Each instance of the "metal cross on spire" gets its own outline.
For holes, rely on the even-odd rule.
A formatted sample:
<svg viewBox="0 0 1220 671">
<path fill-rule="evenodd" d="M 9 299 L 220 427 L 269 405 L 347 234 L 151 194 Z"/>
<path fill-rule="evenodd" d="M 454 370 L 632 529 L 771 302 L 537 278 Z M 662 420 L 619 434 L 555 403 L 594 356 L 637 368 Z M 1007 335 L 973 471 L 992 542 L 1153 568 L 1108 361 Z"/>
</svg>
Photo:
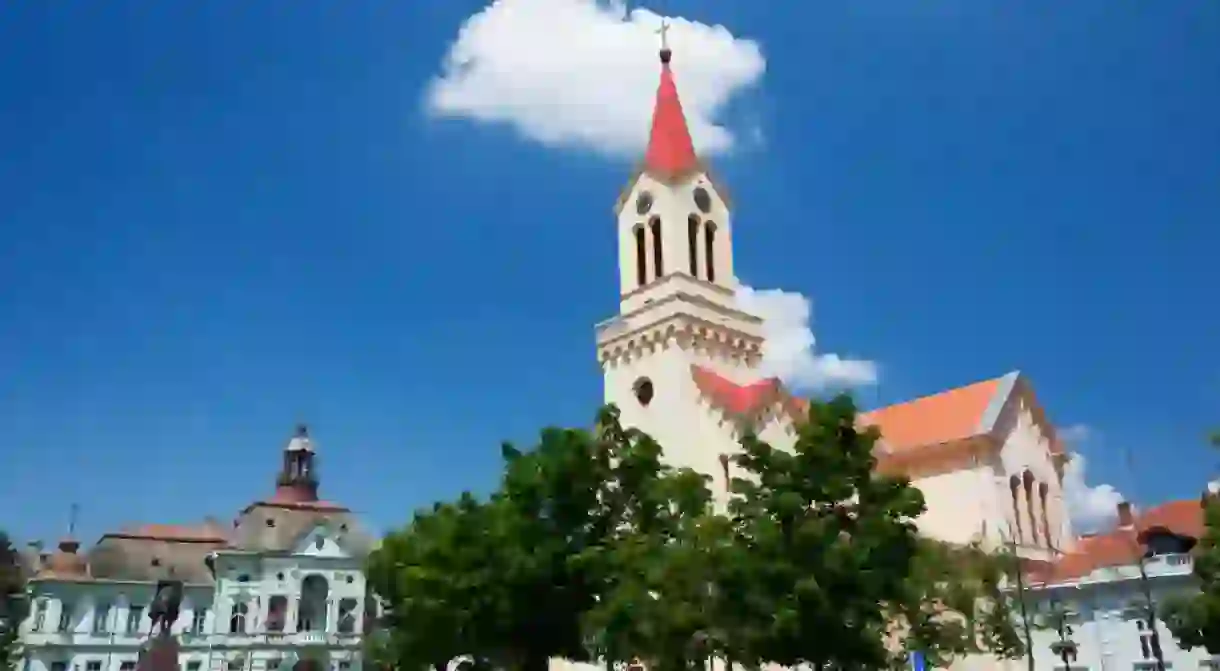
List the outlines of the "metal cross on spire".
<svg viewBox="0 0 1220 671">
<path fill-rule="evenodd" d="M 655 32 L 660 35 L 661 45 L 661 51 L 669 51 L 669 47 L 668 43 L 667 34 L 671 27 L 669 23 L 662 19 L 661 25 Z"/>
</svg>

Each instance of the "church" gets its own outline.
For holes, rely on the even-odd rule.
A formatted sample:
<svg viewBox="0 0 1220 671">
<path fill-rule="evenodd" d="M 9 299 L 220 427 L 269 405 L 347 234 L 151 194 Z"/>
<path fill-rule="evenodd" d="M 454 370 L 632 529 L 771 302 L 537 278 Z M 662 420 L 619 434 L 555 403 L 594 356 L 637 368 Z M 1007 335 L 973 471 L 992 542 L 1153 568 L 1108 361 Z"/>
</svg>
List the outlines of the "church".
<svg viewBox="0 0 1220 671">
<path fill-rule="evenodd" d="M 693 146 L 671 64 L 673 53 L 664 45 L 660 52 L 660 78 L 645 155 L 615 204 L 621 297 L 618 314 L 596 326 L 597 353 L 604 375 L 604 401 L 618 405 L 624 425 L 638 428 L 658 439 L 671 463 L 711 475 L 721 505 L 727 502 L 731 460 L 741 429 L 750 422 L 762 439 L 779 448 L 794 444 L 794 423 L 805 413 L 805 402 L 789 393 L 780 380 L 760 377 L 763 345 L 762 320 L 735 300 L 739 284 L 734 269 L 732 202 Z M 989 547 L 1014 544 L 1019 555 L 1029 562 L 1049 563 L 1073 548 L 1074 538 L 1063 492 L 1063 474 L 1070 457 L 1027 377 L 1013 372 L 863 414 L 862 419 L 882 431 L 878 468 L 908 476 L 925 496 L 928 511 L 917 521 L 922 534 L 957 543 L 980 542 Z"/>
</svg>

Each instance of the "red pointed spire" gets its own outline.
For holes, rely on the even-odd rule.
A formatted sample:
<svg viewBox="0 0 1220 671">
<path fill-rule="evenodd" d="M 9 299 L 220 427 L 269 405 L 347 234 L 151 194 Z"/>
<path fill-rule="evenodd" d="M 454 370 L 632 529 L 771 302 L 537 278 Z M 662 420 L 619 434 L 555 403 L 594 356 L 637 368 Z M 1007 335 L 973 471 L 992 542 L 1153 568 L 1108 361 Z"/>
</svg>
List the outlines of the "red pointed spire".
<svg viewBox="0 0 1220 671">
<path fill-rule="evenodd" d="M 660 82 L 657 92 L 649 141 L 645 156 L 644 169 L 669 176 L 678 175 L 695 169 L 699 164 L 685 118 L 669 63 L 673 52 L 664 46 L 660 52 L 662 67 Z"/>
</svg>

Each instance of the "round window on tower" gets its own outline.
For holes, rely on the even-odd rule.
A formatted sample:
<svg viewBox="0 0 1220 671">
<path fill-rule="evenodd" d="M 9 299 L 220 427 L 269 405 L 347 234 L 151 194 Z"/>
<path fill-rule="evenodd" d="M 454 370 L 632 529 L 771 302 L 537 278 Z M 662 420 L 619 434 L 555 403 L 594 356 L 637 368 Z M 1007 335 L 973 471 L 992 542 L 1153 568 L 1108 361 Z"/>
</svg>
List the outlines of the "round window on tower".
<svg viewBox="0 0 1220 671">
<path fill-rule="evenodd" d="M 651 193 L 647 191 L 643 191 L 639 193 L 636 202 L 636 209 L 638 214 L 641 215 L 647 214 L 651 209 L 654 203 L 654 199 Z"/>
<path fill-rule="evenodd" d="M 654 389 L 653 384 L 647 377 L 641 377 L 633 384 L 633 392 L 638 402 L 643 406 L 647 407 L 653 398 L 654 394 Z"/>
<path fill-rule="evenodd" d="M 700 211 L 705 214 L 710 213 L 712 204 L 709 192 L 704 187 L 697 187 L 694 191 L 693 196 L 695 204 Z"/>
</svg>

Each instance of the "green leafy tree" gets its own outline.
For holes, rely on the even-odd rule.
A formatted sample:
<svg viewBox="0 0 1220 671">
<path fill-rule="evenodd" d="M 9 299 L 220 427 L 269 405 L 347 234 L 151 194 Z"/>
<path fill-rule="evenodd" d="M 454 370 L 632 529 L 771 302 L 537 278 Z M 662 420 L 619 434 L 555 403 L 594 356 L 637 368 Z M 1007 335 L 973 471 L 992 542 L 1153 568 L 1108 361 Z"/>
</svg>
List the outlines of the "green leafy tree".
<svg viewBox="0 0 1220 671">
<path fill-rule="evenodd" d="M 757 629 L 742 661 L 752 666 L 763 660 L 786 666 L 807 664 L 816 669 L 881 668 L 893 658 L 889 637 L 892 613 L 886 605 L 904 602 L 920 545 L 913 521 L 924 509 L 922 494 L 903 480 L 877 475 L 873 449 L 878 437 L 876 430 L 858 431 L 854 403 L 844 395 L 829 403 L 810 403 L 807 420 L 799 425 L 793 451 L 776 450 L 751 433 L 743 437 L 735 462 L 745 476 L 733 479 L 731 508 L 741 542 L 751 549 L 745 570 L 758 592 L 746 606 Z"/>
<path fill-rule="evenodd" d="M 1194 551 L 1193 571 L 1198 583 L 1199 591 L 1189 596 L 1181 596 L 1167 600 L 1162 607 L 1162 619 L 1181 647 L 1188 650 L 1201 647 L 1213 655 L 1220 654 L 1220 499 L 1210 495 L 1203 504 L 1205 530 Z"/>
<path fill-rule="evenodd" d="M 904 598 L 890 603 L 893 621 L 905 634 L 904 650 L 921 651 L 930 667 L 947 666 L 953 659 L 968 655 L 987 653 L 1006 660 L 1020 657 L 1025 651 L 1024 641 L 1017 629 L 1018 618 L 1011 578 L 1017 567 L 1015 559 L 1005 551 L 989 552 L 977 544 L 962 546 L 922 538 L 912 571 L 907 580 L 908 591 Z"/>
<path fill-rule="evenodd" d="M 420 514 L 404 529 L 390 534 L 369 561 L 369 579 L 374 591 L 386 602 L 385 627 L 400 669 L 436 665 L 464 656 L 499 667 L 524 671 L 545 669 L 551 656 L 578 659 L 588 656 L 581 628 L 582 615 L 592 607 L 594 596 L 591 581 L 575 559 L 589 547 L 604 541 L 603 505 L 598 494 L 604 490 L 609 458 L 599 453 L 600 443 L 587 431 L 546 429 L 536 447 L 527 453 L 505 444 L 505 473 L 500 488 L 485 502 L 466 494 L 456 505 L 441 504 L 429 513 Z"/>
<path fill-rule="evenodd" d="M 505 472 L 499 488 L 484 501 L 465 494 L 456 504 L 440 504 L 389 536 L 369 561 L 369 583 L 386 604 L 384 644 L 379 655 L 401 671 L 438 666 L 459 657 L 516 671 L 541 671 L 552 657 L 613 662 L 639 659 L 662 671 L 698 668 L 709 655 L 748 668 L 806 663 L 822 671 L 879 668 L 904 662 L 906 649 L 920 649 L 933 664 L 976 649 L 1012 648 L 1015 634 L 997 623 L 1008 622 L 1001 565 L 982 552 L 926 542 L 917 535 L 913 521 L 924 509 L 922 495 L 905 480 L 877 475 L 873 455 L 876 430 L 858 431 L 854 406 L 848 398 L 812 404 L 793 451 L 776 450 L 753 435 L 745 435 L 731 487 L 730 515 L 714 512 L 706 476 L 665 465 L 661 446 L 642 432 L 623 428 L 613 406 L 602 409 L 594 431 L 547 429 L 531 451 L 504 446 Z"/>
<path fill-rule="evenodd" d="M 905 479 L 878 474 L 874 449 L 879 436 L 875 429 L 859 430 L 855 405 L 849 397 L 843 395 L 827 403 L 812 402 L 791 452 L 777 450 L 750 434 L 742 438 L 742 453 L 735 460 L 746 477 L 734 479 L 732 509 L 741 543 L 751 550 L 743 565 L 755 594 L 740 604 L 750 624 L 742 629 L 746 649 L 739 658 L 753 666 L 764 660 L 791 667 L 803 663 L 819 669 L 903 667 L 911 651 L 922 652 L 930 666 L 941 666 L 955 657 L 984 650 L 1004 657 L 1019 654 L 1019 638 L 1014 631 L 1005 590 L 1006 561 L 975 548 L 961 548 L 920 538 L 913 521 L 925 510 L 923 496 Z"/>
<path fill-rule="evenodd" d="M 454 658 L 478 652 L 475 623 L 494 583 L 494 566 L 489 562 L 486 531 L 488 524 L 487 505 L 465 492 L 456 503 L 438 504 L 431 510 L 419 512 L 405 529 L 389 534 L 368 561 L 367 579 L 373 591 L 387 606 L 368 650 L 376 666 L 408 670 L 431 668 L 442 669 Z"/>
<path fill-rule="evenodd" d="M 0 530 L 0 669 L 14 668 L 21 656 L 19 641 L 19 627 L 26 617 L 28 605 L 25 576 L 20 556 L 5 533 Z"/>
<path fill-rule="evenodd" d="M 714 654 L 724 654 L 726 633 L 718 617 L 722 610 L 717 585 L 719 567 L 734 546 L 729 519 L 712 513 L 708 477 L 688 469 L 673 469 L 663 463 L 661 446 L 643 432 L 622 429 L 615 408 L 605 408 L 599 419 L 598 435 L 612 463 L 607 487 L 602 494 L 604 517 L 611 522 L 605 544 L 590 548 L 581 559 L 598 582 L 596 604 L 585 616 L 584 627 L 591 648 L 607 663 L 644 659 L 652 669 L 687 669 Z"/>
</svg>

